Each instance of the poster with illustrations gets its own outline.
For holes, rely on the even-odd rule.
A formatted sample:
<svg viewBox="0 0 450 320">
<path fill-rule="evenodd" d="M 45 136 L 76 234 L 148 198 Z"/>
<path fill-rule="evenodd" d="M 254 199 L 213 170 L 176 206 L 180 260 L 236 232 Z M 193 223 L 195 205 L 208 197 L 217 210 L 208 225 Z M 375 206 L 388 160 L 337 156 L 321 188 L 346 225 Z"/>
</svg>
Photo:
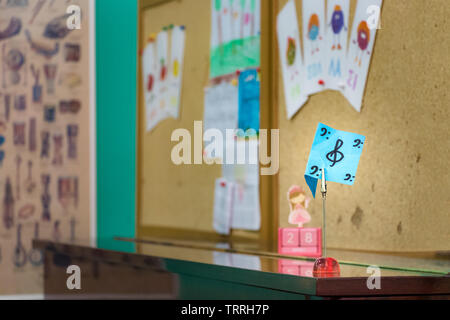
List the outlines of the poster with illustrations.
<svg viewBox="0 0 450 320">
<path fill-rule="evenodd" d="M 171 66 L 169 76 L 168 94 L 169 98 L 167 112 L 169 116 L 175 119 L 179 118 L 180 103 L 182 84 L 183 68 L 184 60 L 185 38 L 185 26 L 175 26 L 172 31 L 171 40 L 171 56 L 170 60 Z"/>
<path fill-rule="evenodd" d="M 89 58 L 90 0 L 67 1 L 28 0 L 24 1 L 0 1 L 0 295 L 43 294 L 43 255 L 32 247 L 32 238 L 74 241 L 78 240 L 89 241 L 90 233 L 91 191 L 90 160 L 91 126 L 91 109 L 90 68 L 94 68 Z M 71 15 L 66 12 L 70 4 L 81 9 L 80 29 L 69 29 L 66 22 Z"/>
<path fill-rule="evenodd" d="M 277 18 L 277 30 L 279 53 L 281 61 L 284 89 L 284 93 L 288 119 L 290 119 L 297 113 L 307 100 L 307 96 L 304 91 L 303 82 L 305 76 L 302 59 L 301 48 L 295 2 L 294 0 L 290 0 L 280 12 Z"/>
<path fill-rule="evenodd" d="M 377 29 L 379 25 L 382 0 L 359 0 L 357 4 L 352 30 L 350 36 L 347 57 L 347 62 L 345 76 L 345 82 L 344 95 L 353 107 L 359 112 L 361 111 L 362 102 L 372 55 Z"/>
<path fill-rule="evenodd" d="M 325 49 L 326 49 L 325 42 L 326 23 L 325 22 L 325 0 L 303 0 L 302 3 L 303 39 L 305 75 L 305 79 L 304 86 L 306 95 L 311 95 L 324 90 L 325 86 L 326 75 L 324 63 Z"/>
<path fill-rule="evenodd" d="M 211 37 L 210 60 L 210 78 L 214 78 L 234 73 L 238 70 L 250 68 L 256 68 L 260 66 L 260 0 L 211 0 Z"/>
<path fill-rule="evenodd" d="M 329 0 L 327 3 L 326 28 L 327 28 L 325 45 L 326 49 L 325 71 L 327 72 L 326 81 L 326 88 L 334 90 L 342 90 L 345 85 L 344 74 L 346 61 L 348 32 L 349 28 L 349 10 L 350 0 Z"/>
<path fill-rule="evenodd" d="M 165 28 L 155 36 L 150 38 L 142 54 L 143 82 L 144 90 L 146 122 L 147 131 L 153 130 L 159 123 L 165 119 L 170 118 L 179 119 L 184 59 L 185 39 L 185 26 L 171 26 Z"/>
</svg>

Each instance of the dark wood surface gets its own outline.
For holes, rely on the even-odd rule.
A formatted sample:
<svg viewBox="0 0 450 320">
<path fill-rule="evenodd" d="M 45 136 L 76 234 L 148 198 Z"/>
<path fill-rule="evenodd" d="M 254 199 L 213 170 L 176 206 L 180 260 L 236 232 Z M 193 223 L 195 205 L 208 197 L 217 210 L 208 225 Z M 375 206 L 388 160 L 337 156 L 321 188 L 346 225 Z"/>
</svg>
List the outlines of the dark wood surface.
<svg viewBox="0 0 450 320">
<path fill-rule="evenodd" d="M 228 265 L 224 265 L 210 258 L 215 253 L 228 254 L 222 251 L 177 246 L 169 242 L 159 244 L 135 243 L 125 251 L 122 247 L 123 241 L 112 240 L 102 247 L 80 242 L 76 243 L 56 243 L 52 241 L 40 240 L 34 240 L 34 246 L 44 250 L 48 253 L 67 256 L 69 260 L 97 262 L 111 266 L 130 268 L 134 270 L 146 270 L 150 273 L 157 273 L 188 276 L 193 279 L 213 282 L 218 281 L 239 286 L 266 289 L 272 292 L 287 293 L 307 297 L 338 298 L 414 298 L 436 298 L 448 299 L 450 295 L 450 277 L 442 272 L 425 272 L 396 269 L 382 269 L 380 290 L 369 290 L 367 286 L 368 276 L 365 265 L 349 265 L 341 263 L 342 276 L 334 278 L 317 278 L 283 274 L 279 268 L 279 258 L 265 255 L 250 255 L 247 251 L 244 255 L 233 250 L 233 255 L 242 255 L 246 257 L 252 257 L 260 262 L 260 266 L 252 270 Z M 109 273 L 111 277 L 115 273 L 107 272 L 102 279 L 107 279 Z M 120 281 L 127 281 L 126 277 Z"/>
</svg>

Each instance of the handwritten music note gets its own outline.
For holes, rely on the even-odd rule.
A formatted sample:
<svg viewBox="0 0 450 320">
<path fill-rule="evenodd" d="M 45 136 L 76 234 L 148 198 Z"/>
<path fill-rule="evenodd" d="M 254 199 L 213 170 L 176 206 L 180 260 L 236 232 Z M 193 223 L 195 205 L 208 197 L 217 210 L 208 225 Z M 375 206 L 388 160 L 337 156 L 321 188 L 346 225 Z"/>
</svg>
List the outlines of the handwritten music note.
<svg viewBox="0 0 450 320">
<path fill-rule="evenodd" d="M 322 168 L 325 168 L 326 180 L 348 185 L 353 185 L 355 181 L 358 164 L 365 142 L 365 137 L 361 135 L 342 131 L 336 130 L 321 123 L 319 123 L 313 144 L 311 150 L 307 167 L 305 173 L 305 179 L 314 197 L 316 192 L 317 183 L 322 174 Z"/>
</svg>

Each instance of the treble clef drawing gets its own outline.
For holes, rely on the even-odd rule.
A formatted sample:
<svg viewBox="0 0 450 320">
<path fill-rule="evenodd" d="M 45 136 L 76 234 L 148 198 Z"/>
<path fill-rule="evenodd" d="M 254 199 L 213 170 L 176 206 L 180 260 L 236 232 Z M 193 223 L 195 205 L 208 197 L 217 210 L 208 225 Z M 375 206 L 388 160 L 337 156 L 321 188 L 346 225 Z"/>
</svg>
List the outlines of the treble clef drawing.
<svg viewBox="0 0 450 320">
<path fill-rule="evenodd" d="M 329 167 L 333 167 L 337 164 L 335 163 L 341 162 L 344 158 L 344 154 L 338 150 L 343 146 L 344 142 L 340 139 L 337 140 L 337 141 L 334 149 L 326 155 L 327 159 L 333 164 Z"/>
</svg>

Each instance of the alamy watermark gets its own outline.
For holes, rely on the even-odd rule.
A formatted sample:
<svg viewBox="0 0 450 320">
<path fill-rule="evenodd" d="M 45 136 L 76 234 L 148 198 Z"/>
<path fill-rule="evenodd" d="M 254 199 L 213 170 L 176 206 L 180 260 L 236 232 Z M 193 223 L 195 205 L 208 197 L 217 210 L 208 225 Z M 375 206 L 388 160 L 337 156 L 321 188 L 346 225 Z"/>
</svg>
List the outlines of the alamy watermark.
<svg viewBox="0 0 450 320">
<path fill-rule="evenodd" d="M 381 21 L 380 17 L 381 13 L 381 9 L 380 6 L 375 5 L 371 5 L 367 7 L 366 13 L 368 14 L 367 23 L 370 30 L 377 29 L 381 29 Z"/>
<path fill-rule="evenodd" d="M 377 266 L 369 266 L 366 271 L 370 275 L 367 280 L 366 284 L 368 289 L 371 290 L 381 290 L 381 269 Z"/>
<path fill-rule="evenodd" d="M 66 285 L 69 290 L 81 290 L 81 270 L 79 266 L 75 265 L 72 265 L 67 268 L 66 273 L 71 275 L 67 278 Z"/>
<path fill-rule="evenodd" d="M 80 30 L 81 28 L 81 8 L 77 5 L 71 5 L 67 7 L 66 12 L 69 15 L 66 21 L 66 25 L 69 30 Z"/>
<path fill-rule="evenodd" d="M 193 139 L 189 130 L 180 128 L 173 131 L 171 138 L 171 142 L 179 142 L 172 148 L 171 157 L 172 162 L 176 165 L 200 165 L 205 164 L 209 165 L 222 164 L 254 165 L 258 164 L 258 158 L 261 166 L 260 171 L 261 175 L 274 175 L 278 173 L 279 169 L 279 129 L 274 129 L 270 130 L 270 144 L 267 129 L 259 129 L 259 136 L 256 131 L 252 129 L 246 131 L 233 129 L 226 129 L 224 134 L 223 130 L 215 129 L 210 129 L 203 131 L 203 121 L 194 121 L 194 135 Z M 236 137 L 242 137 L 246 143 L 240 143 Z M 271 153 L 269 157 L 269 145 Z M 205 142 L 205 148 L 202 147 Z"/>
</svg>

